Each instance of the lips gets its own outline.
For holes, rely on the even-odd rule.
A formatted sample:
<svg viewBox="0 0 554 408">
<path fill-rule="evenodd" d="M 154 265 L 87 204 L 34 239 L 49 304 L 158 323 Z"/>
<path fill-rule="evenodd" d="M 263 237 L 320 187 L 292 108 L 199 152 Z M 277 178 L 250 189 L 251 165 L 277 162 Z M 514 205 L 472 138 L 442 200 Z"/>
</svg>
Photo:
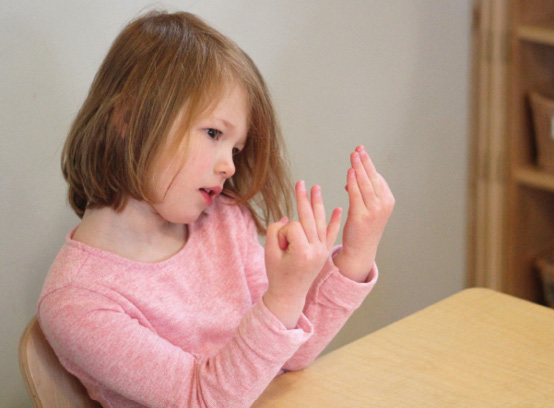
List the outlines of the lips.
<svg viewBox="0 0 554 408">
<path fill-rule="evenodd" d="M 216 187 L 212 187 L 200 188 L 200 192 L 206 201 L 207 205 L 211 205 L 214 197 L 221 193 L 222 189 L 221 187 L 217 186 Z"/>
</svg>

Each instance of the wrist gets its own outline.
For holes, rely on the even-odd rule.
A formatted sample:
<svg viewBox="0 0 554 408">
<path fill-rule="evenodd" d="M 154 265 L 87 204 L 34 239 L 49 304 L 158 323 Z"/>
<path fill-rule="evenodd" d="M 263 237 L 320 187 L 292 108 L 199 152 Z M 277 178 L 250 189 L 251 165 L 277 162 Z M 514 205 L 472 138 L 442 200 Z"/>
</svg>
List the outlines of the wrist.
<svg viewBox="0 0 554 408">
<path fill-rule="evenodd" d="M 333 257 L 333 262 L 342 275 L 356 282 L 362 283 L 367 281 L 368 276 L 374 264 L 374 257 L 365 253 L 363 257 L 351 254 L 344 248 Z"/>
<path fill-rule="evenodd" d="M 305 304 L 305 300 L 287 299 L 273 294 L 268 291 L 264 295 L 262 299 L 267 309 L 289 330 L 294 329 L 297 325 Z"/>
</svg>

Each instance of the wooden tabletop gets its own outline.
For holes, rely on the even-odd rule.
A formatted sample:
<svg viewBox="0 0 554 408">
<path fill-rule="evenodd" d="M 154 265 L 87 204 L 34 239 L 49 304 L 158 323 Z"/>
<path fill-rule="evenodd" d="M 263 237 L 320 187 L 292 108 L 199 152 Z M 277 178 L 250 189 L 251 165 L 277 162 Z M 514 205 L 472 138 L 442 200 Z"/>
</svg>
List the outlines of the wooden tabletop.
<svg viewBox="0 0 554 408">
<path fill-rule="evenodd" d="M 285 374 L 275 379 L 252 407 L 259 408 L 292 407 L 331 407 L 335 408 L 360 407 L 465 407 L 469 408 L 494 407 L 535 408 L 554 407 L 554 309 L 549 308 L 486 289 L 467 289 L 350 344 L 321 357 L 305 370 Z"/>
</svg>

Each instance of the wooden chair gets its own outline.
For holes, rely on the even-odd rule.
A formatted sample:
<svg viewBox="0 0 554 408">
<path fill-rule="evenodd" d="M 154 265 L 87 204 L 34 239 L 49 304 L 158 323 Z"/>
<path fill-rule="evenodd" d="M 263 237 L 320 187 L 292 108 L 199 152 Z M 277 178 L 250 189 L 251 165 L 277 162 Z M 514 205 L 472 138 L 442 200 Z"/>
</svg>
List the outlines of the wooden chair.
<svg viewBox="0 0 554 408">
<path fill-rule="evenodd" d="M 77 378 L 64 369 L 45 338 L 45 337 L 35 316 L 27 326 L 21 338 L 19 348 L 19 360 L 22 375 L 32 399 L 34 408 L 100 408 L 100 404 L 90 399 L 85 388 Z"/>
</svg>

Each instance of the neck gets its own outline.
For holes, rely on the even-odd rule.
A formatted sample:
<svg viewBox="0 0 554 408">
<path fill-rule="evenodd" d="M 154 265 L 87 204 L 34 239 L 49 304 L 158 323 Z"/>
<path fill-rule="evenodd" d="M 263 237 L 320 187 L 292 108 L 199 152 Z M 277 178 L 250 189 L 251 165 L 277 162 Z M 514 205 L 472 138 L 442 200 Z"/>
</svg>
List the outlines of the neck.
<svg viewBox="0 0 554 408">
<path fill-rule="evenodd" d="M 130 199 L 121 211 L 116 211 L 109 207 L 105 207 L 86 210 L 81 223 L 75 232 L 73 239 L 84 243 L 116 254 L 132 260 L 144 262 L 158 262 L 169 258 L 179 251 L 186 244 L 187 234 L 186 225 L 170 223 L 159 216 L 149 204 Z"/>
</svg>

